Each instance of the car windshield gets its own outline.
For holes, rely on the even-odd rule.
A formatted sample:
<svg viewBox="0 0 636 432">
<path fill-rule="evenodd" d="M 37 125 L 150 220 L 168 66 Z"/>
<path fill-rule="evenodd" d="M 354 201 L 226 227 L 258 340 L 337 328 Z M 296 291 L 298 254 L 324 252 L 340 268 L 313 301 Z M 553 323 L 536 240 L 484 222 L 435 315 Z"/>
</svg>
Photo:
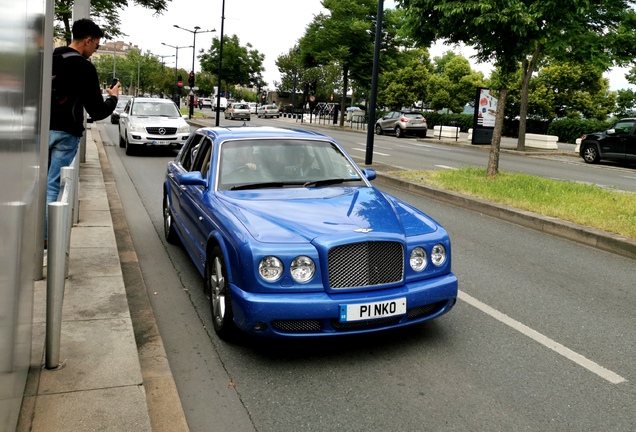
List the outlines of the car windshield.
<svg viewBox="0 0 636 432">
<path fill-rule="evenodd" d="M 177 117 L 181 115 L 173 103 L 166 103 L 150 101 L 143 101 L 134 103 L 132 111 L 132 115 L 137 116 L 160 116 Z"/>
<path fill-rule="evenodd" d="M 297 140 L 240 140 L 225 142 L 221 145 L 218 163 L 217 190 L 226 190 L 293 187 L 322 187 L 351 182 L 356 185 L 362 185 L 362 179 L 359 172 L 335 144 L 327 141 Z"/>
</svg>

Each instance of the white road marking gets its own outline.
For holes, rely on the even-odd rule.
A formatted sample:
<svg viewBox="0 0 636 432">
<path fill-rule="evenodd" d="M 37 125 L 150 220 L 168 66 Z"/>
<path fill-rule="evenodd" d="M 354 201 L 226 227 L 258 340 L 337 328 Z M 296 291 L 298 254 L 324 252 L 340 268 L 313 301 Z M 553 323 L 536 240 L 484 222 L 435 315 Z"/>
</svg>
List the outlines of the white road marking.
<svg viewBox="0 0 636 432">
<path fill-rule="evenodd" d="M 613 384 L 619 384 L 627 381 L 626 379 L 615 373 L 603 367 L 557 342 L 504 314 L 472 297 L 464 292 L 459 291 L 457 297 L 492 317 L 525 335 L 586 369 Z"/>
<path fill-rule="evenodd" d="M 373 154 L 375 155 L 386 156 L 390 156 L 389 154 L 377 152 L 374 151 Z M 366 152 L 366 149 L 358 148 L 351 148 L 354 150 L 359 151 Z"/>
<path fill-rule="evenodd" d="M 449 166 L 443 165 L 434 165 L 434 166 L 439 168 L 452 170 L 456 170 L 457 168 Z"/>
</svg>

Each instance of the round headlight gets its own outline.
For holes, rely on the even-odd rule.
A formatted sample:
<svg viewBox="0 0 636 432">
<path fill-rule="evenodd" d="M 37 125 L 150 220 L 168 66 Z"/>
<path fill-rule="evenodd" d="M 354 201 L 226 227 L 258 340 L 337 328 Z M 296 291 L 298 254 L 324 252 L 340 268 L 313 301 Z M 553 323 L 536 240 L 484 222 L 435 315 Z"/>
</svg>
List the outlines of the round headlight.
<svg viewBox="0 0 636 432">
<path fill-rule="evenodd" d="M 431 255 L 431 259 L 432 263 L 436 266 L 440 266 L 445 262 L 446 258 L 446 252 L 445 247 L 441 244 L 437 244 L 432 248 Z"/>
<path fill-rule="evenodd" d="M 259 264 L 258 270 L 261 277 L 268 282 L 272 282 L 278 280 L 281 276 L 283 272 L 283 265 L 281 261 L 277 258 L 273 256 L 267 256 L 262 259 Z"/>
<path fill-rule="evenodd" d="M 422 271 L 426 267 L 427 263 L 427 255 L 425 250 L 421 247 L 417 247 L 410 253 L 410 264 L 411 268 L 415 271 Z"/>
<path fill-rule="evenodd" d="M 306 256 L 298 256 L 291 262 L 290 271 L 293 279 L 296 281 L 301 283 L 309 281 L 315 274 L 315 264 L 312 259 Z"/>
</svg>

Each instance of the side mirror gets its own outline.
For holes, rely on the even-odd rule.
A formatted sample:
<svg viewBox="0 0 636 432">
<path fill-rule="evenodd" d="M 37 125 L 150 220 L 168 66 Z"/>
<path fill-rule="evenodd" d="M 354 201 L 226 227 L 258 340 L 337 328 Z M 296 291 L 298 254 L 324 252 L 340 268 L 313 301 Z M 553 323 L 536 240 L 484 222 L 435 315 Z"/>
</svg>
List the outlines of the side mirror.
<svg viewBox="0 0 636 432">
<path fill-rule="evenodd" d="M 123 112 L 119 114 L 119 117 L 122 118 L 126 118 L 128 117 L 128 113 L 124 112 Z"/>
<path fill-rule="evenodd" d="M 376 179 L 377 175 L 375 170 L 370 168 L 366 168 L 368 169 L 363 169 L 362 171 L 366 178 L 370 181 Z"/>
<path fill-rule="evenodd" d="M 202 177 L 202 173 L 199 171 L 192 171 L 194 172 L 189 172 L 181 174 L 177 176 L 178 182 L 182 185 L 187 185 L 202 186 L 207 188 L 208 184 L 207 185 L 207 180 Z"/>
<path fill-rule="evenodd" d="M 615 129 L 611 128 L 613 129 L 609 129 L 605 132 L 609 135 L 613 135 L 617 133 L 616 132 Z"/>
</svg>

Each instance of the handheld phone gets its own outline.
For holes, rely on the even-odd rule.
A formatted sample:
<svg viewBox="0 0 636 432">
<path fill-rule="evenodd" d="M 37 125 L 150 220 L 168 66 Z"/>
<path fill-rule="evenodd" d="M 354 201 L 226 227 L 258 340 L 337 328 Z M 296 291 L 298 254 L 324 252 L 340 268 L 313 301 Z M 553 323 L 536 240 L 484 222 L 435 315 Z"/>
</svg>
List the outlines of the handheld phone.
<svg viewBox="0 0 636 432">
<path fill-rule="evenodd" d="M 118 83 L 118 79 L 117 78 L 113 78 L 113 79 L 110 86 L 111 89 L 115 87 L 114 86 Z"/>
</svg>

